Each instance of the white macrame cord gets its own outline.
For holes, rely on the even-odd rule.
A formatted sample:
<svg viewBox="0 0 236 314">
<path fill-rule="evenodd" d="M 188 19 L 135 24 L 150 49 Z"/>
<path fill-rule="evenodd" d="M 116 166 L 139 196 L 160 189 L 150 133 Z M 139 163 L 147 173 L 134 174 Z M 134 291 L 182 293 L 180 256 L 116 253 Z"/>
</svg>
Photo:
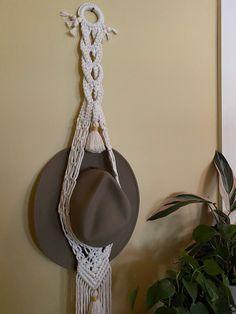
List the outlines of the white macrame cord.
<svg viewBox="0 0 236 314">
<path fill-rule="evenodd" d="M 111 146 L 101 105 L 103 96 L 103 89 L 102 85 L 103 71 L 101 64 L 102 56 L 102 43 L 105 37 L 108 37 L 110 32 L 117 33 L 114 29 L 105 26 L 103 13 L 95 4 L 89 3 L 84 3 L 78 10 L 77 15 L 71 15 L 64 11 L 60 14 L 63 18 L 70 34 L 75 36 L 80 26 L 81 34 L 80 47 L 82 54 L 82 63 L 84 100 L 78 117 L 64 178 L 58 210 L 63 231 L 76 257 L 78 264 L 76 278 L 76 314 L 111 314 L 111 267 L 109 261 L 109 257 L 111 252 L 112 244 L 102 248 L 97 248 L 89 246 L 79 241 L 75 236 L 72 230 L 69 217 L 69 206 L 72 193 L 76 184 L 85 150 L 95 153 L 100 153 L 107 149 L 110 162 L 117 182 L 119 182 L 115 158 Z M 98 18 L 97 22 L 93 23 L 88 22 L 83 14 L 87 11 L 92 11 L 96 14 Z"/>
</svg>

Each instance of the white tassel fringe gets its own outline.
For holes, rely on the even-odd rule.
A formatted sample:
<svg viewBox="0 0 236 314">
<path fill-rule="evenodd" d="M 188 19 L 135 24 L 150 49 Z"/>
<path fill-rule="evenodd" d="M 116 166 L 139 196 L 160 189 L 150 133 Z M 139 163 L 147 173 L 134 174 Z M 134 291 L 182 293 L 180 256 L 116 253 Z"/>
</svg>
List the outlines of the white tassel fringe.
<svg viewBox="0 0 236 314">
<path fill-rule="evenodd" d="M 86 151 L 94 153 L 100 153 L 104 151 L 105 150 L 105 146 L 102 138 L 97 129 L 92 129 L 94 130 L 91 130 L 88 136 L 85 149 L 86 149 Z"/>
<path fill-rule="evenodd" d="M 76 278 L 76 314 L 111 314 L 111 267 L 99 287 L 95 291 L 91 286 L 86 283 L 79 273 L 77 273 Z M 95 299 L 96 296 L 96 301 Z"/>
<path fill-rule="evenodd" d="M 89 313 L 87 314 L 105 314 L 104 309 L 103 311 L 102 305 L 99 299 L 97 290 L 96 290 L 92 292 L 91 298 L 91 302 L 89 308 Z"/>
</svg>

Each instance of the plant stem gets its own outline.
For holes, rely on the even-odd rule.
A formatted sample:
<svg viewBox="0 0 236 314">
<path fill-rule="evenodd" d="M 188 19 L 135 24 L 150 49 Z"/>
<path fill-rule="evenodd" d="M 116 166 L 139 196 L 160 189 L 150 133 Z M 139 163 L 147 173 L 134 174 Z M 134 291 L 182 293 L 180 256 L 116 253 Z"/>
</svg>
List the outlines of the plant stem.
<svg viewBox="0 0 236 314">
<path fill-rule="evenodd" d="M 214 210 L 211 206 L 211 204 L 208 204 L 209 209 L 211 210 L 212 214 L 215 219 L 217 223 L 217 224 L 221 222 L 220 221 L 215 213 L 215 209 L 217 209 L 216 204 L 212 203 L 212 204 L 215 208 Z"/>
</svg>

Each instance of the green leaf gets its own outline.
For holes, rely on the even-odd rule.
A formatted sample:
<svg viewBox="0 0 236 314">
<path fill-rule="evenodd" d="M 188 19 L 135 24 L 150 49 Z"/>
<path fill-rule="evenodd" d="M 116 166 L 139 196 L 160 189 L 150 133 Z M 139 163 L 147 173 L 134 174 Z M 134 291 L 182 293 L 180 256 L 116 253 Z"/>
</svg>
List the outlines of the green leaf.
<svg viewBox="0 0 236 314">
<path fill-rule="evenodd" d="M 227 287 L 229 286 L 229 280 L 227 276 L 223 273 L 222 275 L 221 273 L 222 279 L 223 284 Z"/>
<path fill-rule="evenodd" d="M 236 201 L 230 206 L 230 210 L 231 212 L 235 210 L 236 208 Z"/>
<path fill-rule="evenodd" d="M 146 309 L 148 310 L 154 306 L 158 301 L 167 299 L 173 295 L 175 294 L 176 290 L 175 291 L 175 286 L 167 279 L 163 279 L 155 283 L 148 289 L 146 301 Z"/>
<path fill-rule="evenodd" d="M 204 282 L 205 288 L 207 290 L 205 290 L 209 296 L 211 300 L 211 302 L 216 302 L 219 298 L 219 291 L 218 289 L 212 281 L 208 279 L 204 278 Z"/>
<path fill-rule="evenodd" d="M 230 194 L 230 210 L 232 206 L 233 208 L 234 204 L 234 203 L 236 195 L 236 189 L 234 188 L 233 188 Z"/>
<path fill-rule="evenodd" d="M 207 309 L 203 303 L 199 302 L 196 304 L 192 304 L 190 310 L 191 314 L 209 314 L 208 310 Z"/>
<path fill-rule="evenodd" d="M 199 265 L 196 259 L 188 254 L 184 251 L 183 251 L 180 256 L 182 262 L 186 264 L 192 266 L 190 267 L 194 269 L 194 270 L 198 268 L 199 266 Z"/>
<path fill-rule="evenodd" d="M 236 233 L 236 225 L 222 225 L 218 227 L 222 234 L 225 239 L 226 237 L 226 240 L 231 240 L 232 238 Z"/>
<path fill-rule="evenodd" d="M 228 215 L 225 214 L 222 210 L 218 209 L 214 210 L 214 211 L 217 215 L 219 219 L 222 224 L 230 224 L 230 220 L 228 216 Z"/>
<path fill-rule="evenodd" d="M 203 297 L 206 298 L 208 303 L 211 305 L 219 299 L 219 293 L 218 289 L 211 280 L 207 279 L 203 274 L 199 272 L 196 276 L 195 279 L 197 283 L 201 286 L 201 294 L 205 296 Z"/>
<path fill-rule="evenodd" d="M 211 303 L 210 304 L 215 314 L 232 314 L 232 312 L 230 304 L 232 304 L 232 302 L 230 292 L 228 288 L 228 293 L 226 293 L 221 289 L 220 288 L 218 292 L 219 294 L 219 298 Z"/>
<path fill-rule="evenodd" d="M 201 253 L 203 248 L 204 249 L 205 244 L 204 242 L 200 243 L 202 242 L 198 243 L 194 242 L 185 249 L 189 254 L 191 256 L 199 255 L 198 254 L 200 251 Z"/>
<path fill-rule="evenodd" d="M 129 302 L 132 310 L 134 310 L 136 300 L 138 293 L 138 289 L 139 291 L 138 287 L 136 288 L 132 291 L 131 292 L 129 298 Z"/>
<path fill-rule="evenodd" d="M 191 299 L 188 294 L 183 292 L 183 287 L 181 282 L 180 281 L 179 288 L 177 288 L 182 290 L 180 291 L 178 291 L 171 299 L 171 304 L 175 305 L 176 307 L 180 306 L 178 307 L 184 307 L 185 304 L 188 304 Z M 169 301 L 168 299 L 167 302 Z"/>
<path fill-rule="evenodd" d="M 235 250 L 236 248 L 236 235 L 234 235 L 231 240 L 232 244 L 232 246 Z"/>
<path fill-rule="evenodd" d="M 182 193 L 184 194 L 179 194 L 175 196 L 175 198 L 187 201 L 194 201 L 201 202 L 209 204 L 212 203 L 209 199 L 204 198 L 194 194 L 186 194 Z"/>
<path fill-rule="evenodd" d="M 166 204 L 167 208 L 162 210 L 159 209 L 158 212 L 149 218 L 148 217 L 148 221 L 150 221 L 162 218 L 167 216 L 176 211 L 180 208 L 196 202 L 190 201 L 181 201 L 183 202 L 178 201 L 180 202 L 170 203 Z"/>
<path fill-rule="evenodd" d="M 222 285 L 220 288 L 221 293 L 222 292 L 221 294 L 223 298 L 227 298 L 225 299 L 230 298 L 231 300 L 232 296 L 231 290 L 230 288 L 230 284 L 226 285 Z"/>
<path fill-rule="evenodd" d="M 197 297 L 198 291 L 197 284 L 193 282 L 189 281 L 186 281 L 183 277 L 182 281 L 185 288 L 190 296 L 191 296 L 193 303 L 195 303 Z"/>
<path fill-rule="evenodd" d="M 192 235 L 193 239 L 197 242 L 205 242 L 213 238 L 216 233 L 215 229 L 209 226 L 205 225 L 198 225 L 194 230 Z"/>
<path fill-rule="evenodd" d="M 190 312 L 186 309 L 183 307 L 174 307 L 174 309 L 176 312 L 176 314 L 189 314 Z"/>
<path fill-rule="evenodd" d="M 164 306 L 159 308 L 153 313 L 156 314 L 176 314 L 176 311 L 173 309 L 168 308 Z"/>
<path fill-rule="evenodd" d="M 223 244 L 223 247 L 222 244 L 218 244 L 220 245 L 216 247 L 216 250 L 214 250 L 216 261 L 218 261 L 218 259 L 222 261 L 221 259 L 225 260 L 226 259 L 228 258 L 228 251 L 227 246 Z M 220 256 L 220 258 L 217 257 Z"/>
<path fill-rule="evenodd" d="M 236 267 L 236 257 L 234 254 L 232 257 L 231 255 L 230 261 L 232 266 L 235 267 Z"/>
<path fill-rule="evenodd" d="M 212 259 L 208 259 L 204 261 L 204 269 L 206 273 L 212 276 L 216 276 L 220 274 L 223 274 L 224 272 L 218 264 Z"/>
<path fill-rule="evenodd" d="M 225 189 L 228 194 L 232 191 L 234 180 L 233 173 L 231 168 L 222 153 L 218 152 L 216 152 L 214 158 L 214 163 L 218 171 L 219 175 L 220 175 Z"/>
<path fill-rule="evenodd" d="M 150 221 L 162 218 L 169 215 L 174 212 L 178 210 L 180 208 L 188 205 L 191 204 L 197 203 L 208 204 L 213 203 L 207 199 L 205 199 L 196 195 L 190 194 L 180 194 L 168 199 L 165 204 L 160 207 L 155 214 L 148 218 L 148 221 Z"/>
<path fill-rule="evenodd" d="M 166 299 L 172 296 L 176 292 L 175 287 L 168 279 L 163 279 L 158 282 L 157 287 L 158 300 Z"/>
<path fill-rule="evenodd" d="M 205 291 L 206 287 L 205 286 L 205 278 L 202 273 L 199 272 L 195 277 L 196 282 L 200 285 L 203 291 Z"/>
<path fill-rule="evenodd" d="M 173 201 L 166 204 L 159 208 L 155 214 L 148 218 L 148 221 L 159 219 L 167 216 L 173 213 L 179 209 L 180 208 L 191 204 L 200 203 L 204 204 L 208 204 L 211 202 L 204 200 L 188 200 L 184 201 Z"/>
<path fill-rule="evenodd" d="M 158 302 L 157 287 L 158 282 L 156 282 L 150 287 L 149 287 L 147 292 L 145 308 L 148 309 L 150 309 L 152 307 Z"/>
</svg>

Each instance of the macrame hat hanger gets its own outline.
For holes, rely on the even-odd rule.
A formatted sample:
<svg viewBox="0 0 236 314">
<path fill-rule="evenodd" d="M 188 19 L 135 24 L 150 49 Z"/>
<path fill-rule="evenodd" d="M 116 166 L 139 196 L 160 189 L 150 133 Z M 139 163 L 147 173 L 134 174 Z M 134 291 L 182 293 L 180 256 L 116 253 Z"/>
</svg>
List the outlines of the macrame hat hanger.
<svg viewBox="0 0 236 314">
<path fill-rule="evenodd" d="M 74 37 L 80 29 L 81 38 L 80 42 L 83 91 L 83 103 L 77 121 L 72 143 L 70 149 L 65 149 L 56 154 L 46 165 L 41 173 L 36 189 L 34 204 L 34 219 L 36 240 L 41 250 L 54 262 L 66 268 L 76 269 L 76 314 L 111 314 L 111 269 L 110 262 L 123 248 L 127 243 L 133 232 L 138 215 L 139 205 L 139 191 L 135 176 L 127 160 L 111 146 L 102 107 L 103 88 L 102 87 L 103 71 L 101 63 L 102 55 L 102 43 L 104 39 L 109 37 L 109 33 L 116 33 L 115 29 L 105 26 L 103 13 L 98 6 L 92 3 L 84 3 L 78 10 L 76 15 L 71 15 L 64 11 L 60 12 L 70 33 Z M 91 23 L 85 17 L 85 11 L 93 11 L 97 17 L 97 22 Z"/>
</svg>

